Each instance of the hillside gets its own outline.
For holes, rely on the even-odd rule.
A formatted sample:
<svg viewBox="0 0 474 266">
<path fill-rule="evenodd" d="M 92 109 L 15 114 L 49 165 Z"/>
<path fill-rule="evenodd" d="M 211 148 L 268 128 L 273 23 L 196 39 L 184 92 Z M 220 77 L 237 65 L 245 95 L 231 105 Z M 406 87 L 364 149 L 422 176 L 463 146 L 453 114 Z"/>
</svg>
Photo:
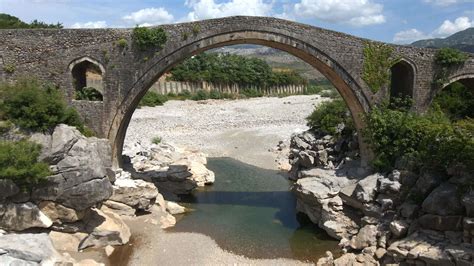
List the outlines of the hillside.
<svg viewBox="0 0 474 266">
<path fill-rule="evenodd" d="M 315 80 L 319 82 L 324 82 L 326 81 L 325 77 L 311 66 L 298 58 L 291 55 L 283 51 L 282 51 L 268 47 L 256 45 L 236 45 L 219 48 L 213 50 L 214 52 L 234 54 L 240 55 L 248 57 L 252 57 L 261 59 L 267 62 L 272 68 L 277 69 L 291 69 L 295 71 L 304 77 L 309 80 Z"/>
<path fill-rule="evenodd" d="M 456 33 L 448 37 L 444 38 L 440 38 L 421 40 L 415 42 L 410 45 L 418 47 L 440 48 L 447 47 L 455 48 L 467 52 L 474 53 L 474 26 L 465 30 Z"/>
</svg>

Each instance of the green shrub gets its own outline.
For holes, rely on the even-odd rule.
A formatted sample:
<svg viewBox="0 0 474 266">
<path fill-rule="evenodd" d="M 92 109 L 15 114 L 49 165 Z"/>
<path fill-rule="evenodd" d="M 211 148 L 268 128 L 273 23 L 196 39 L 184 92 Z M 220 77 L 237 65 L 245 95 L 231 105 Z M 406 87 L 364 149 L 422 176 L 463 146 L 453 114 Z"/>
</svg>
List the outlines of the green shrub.
<svg viewBox="0 0 474 266">
<path fill-rule="evenodd" d="M 163 105 L 167 100 L 168 102 L 168 97 L 165 95 L 159 94 L 155 92 L 149 90 L 141 100 L 139 104 L 140 108 L 142 106 L 148 106 L 150 107 L 159 106 Z"/>
<path fill-rule="evenodd" d="M 145 50 L 153 48 L 161 49 L 167 40 L 167 35 L 163 28 L 151 28 L 136 26 L 133 31 L 132 38 L 134 42 L 140 49 Z"/>
<path fill-rule="evenodd" d="M 353 132 L 354 128 L 352 118 L 349 111 L 346 106 L 345 102 L 341 99 L 336 99 L 336 100 L 324 102 L 321 105 L 317 106 L 310 116 L 307 117 L 307 124 L 311 129 L 316 130 L 320 130 L 329 134 L 334 135 L 345 134 L 349 134 Z"/>
<path fill-rule="evenodd" d="M 79 115 L 75 109 L 68 107 L 61 94 L 58 90 L 51 85 L 45 84 L 41 84 L 34 80 L 23 80 L 12 84 L 4 84 L 0 85 L 0 97 L 3 101 L 0 107 L 0 113 L 3 119 L 11 121 L 18 126 L 23 129 L 34 131 L 40 131 L 44 132 L 52 129 L 57 125 L 62 123 L 77 127 L 82 133 L 86 130 Z"/>
<path fill-rule="evenodd" d="M 126 39 L 122 38 L 118 40 L 117 41 L 116 43 L 119 47 L 124 48 L 128 47 L 128 43 Z"/>
<path fill-rule="evenodd" d="M 193 26 L 192 31 L 194 35 L 197 35 L 201 30 L 200 25 L 196 24 L 194 25 Z"/>
<path fill-rule="evenodd" d="M 320 94 L 325 88 L 326 87 L 322 86 L 310 85 L 305 88 L 304 93 L 306 95 Z"/>
<path fill-rule="evenodd" d="M 204 90 L 200 90 L 195 93 L 197 94 L 194 94 L 191 98 L 191 99 L 196 101 L 209 99 L 210 97 L 209 92 L 208 92 Z"/>
<path fill-rule="evenodd" d="M 327 89 L 322 91 L 321 94 L 320 92 L 321 97 L 326 97 L 331 99 L 335 99 L 340 98 L 340 94 L 334 89 L 336 88 L 332 88 L 328 90 Z"/>
<path fill-rule="evenodd" d="M 75 99 L 78 100 L 97 101 L 103 101 L 103 97 L 101 93 L 96 89 L 92 87 L 84 87 L 76 92 Z"/>
<path fill-rule="evenodd" d="M 152 143 L 157 145 L 161 143 L 162 139 L 161 137 L 155 137 L 152 139 Z"/>
<path fill-rule="evenodd" d="M 244 96 L 249 98 L 260 97 L 264 96 L 262 92 L 258 91 L 257 89 L 251 88 L 245 88 L 240 91 L 240 94 L 244 95 Z"/>
<path fill-rule="evenodd" d="M 16 68 L 15 65 L 11 64 L 6 64 L 3 66 L 3 70 L 7 73 L 11 74 L 15 72 Z"/>
<path fill-rule="evenodd" d="M 435 62 L 440 65 L 443 66 L 450 67 L 448 66 L 458 65 L 462 64 L 467 60 L 468 56 L 462 52 L 456 49 L 452 48 L 442 48 L 437 51 L 437 52 L 435 56 Z"/>
<path fill-rule="evenodd" d="M 467 88 L 462 84 L 458 82 L 455 82 L 442 90 L 437 94 L 433 101 L 433 105 L 438 105 L 443 112 L 452 120 L 457 120 L 462 119 L 467 117 L 474 118 L 474 91 Z"/>
<path fill-rule="evenodd" d="M 381 89 L 389 85 L 390 83 L 390 73 L 389 69 L 399 60 L 392 57 L 393 48 L 385 44 L 380 44 L 372 42 L 366 42 L 364 49 L 364 55 L 363 72 L 362 77 L 374 94 L 376 93 Z"/>
<path fill-rule="evenodd" d="M 0 121 L 0 135 L 1 135 L 9 131 L 13 126 L 13 124 L 9 121 Z"/>
<path fill-rule="evenodd" d="M 472 121 L 466 120 L 458 125 L 454 124 L 446 117 L 442 111 L 434 109 L 424 115 L 419 115 L 409 111 L 404 108 L 394 108 L 387 104 L 373 108 L 366 118 L 367 127 L 364 133 L 364 137 L 368 140 L 375 154 L 375 158 L 373 164 L 377 170 L 388 171 L 393 168 L 397 160 L 404 158 L 410 158 L 412 164 L 418 168 L 422 167 L 445 171 L 452 163 L 460 163 L 470 167 L 474 167 L 474 143 L 473 132 L 468 130 L 474 128 Z"/>
<path fill-rule="evenodd" d="M 0 179 L 10 179 L 19 186 L 24 188 L 42 181 L 47 176 L 51 174 L 49 167 L 46 163 L 38 162 L 38 157 L 41 151 L 41 146 L 35 143 L 23 140 L 23 141 L 12 142 L 8 141 L 0 141 Z"/>
</svg>

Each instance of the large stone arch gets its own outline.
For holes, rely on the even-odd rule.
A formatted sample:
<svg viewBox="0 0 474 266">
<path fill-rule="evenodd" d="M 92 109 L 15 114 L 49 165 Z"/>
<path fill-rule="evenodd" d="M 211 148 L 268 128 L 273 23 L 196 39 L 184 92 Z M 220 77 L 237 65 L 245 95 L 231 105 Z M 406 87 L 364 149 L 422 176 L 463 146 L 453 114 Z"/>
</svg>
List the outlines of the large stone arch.
<svg viewBox="0 0 474 266">
<path fill-rule="evenodd" d="M 416 71 L 417 73 L 416 67 L 411 61 L 405 58 L 401 58 L 398 62 L 394 64 L 391 68 L 390 98 L 399 97 L 408 97 L 412 99 L 414 98 L 414 87 L 416 83 Z"/>
<path fill-rule="evenodd" d="M 367 145 L 363 142 L 361 131 L 364 127 L 363 115 L 370 109 L 370 102 L 366 97 L 356 79 L 343 67 L 335 60 L 310 43 L 294 37 L 289 34 L 283 34 L 277 30 L 273 31 L 242 30 L 204 36 L 178 46 L 172 49 L 166 49 L 161 52 L 161 56 L 148 64 L 144 64 L 143 69 L 137 72 L 143 74 L 138 78 L 120 104 L 108 131 L 108 137 L 112 144 L 116 163 L 119 164 L 126 131 L 133 113 L 141 99 L 156 80 L 178 63 L 191 56 L 213 48 L 237 44 L 254 44 L 272 47 L 289 53 L 301 59 L 311 65 L 324 75 L 338 90 L 350 110 L 359 134 L 362 162 L 367 163 L 371 155 Z"/>
<path fill-rule="evenodd" d="M 444 82 L 440 89 L 443 89 L 451 84 L 455 82 L 460 82 L 467 87 L 471 89 L 474 89 L 474 73 L 467 73 L 469 74 L 464 74 L 456 75 L 449 77 L 445 83 Z"/>
</svg>

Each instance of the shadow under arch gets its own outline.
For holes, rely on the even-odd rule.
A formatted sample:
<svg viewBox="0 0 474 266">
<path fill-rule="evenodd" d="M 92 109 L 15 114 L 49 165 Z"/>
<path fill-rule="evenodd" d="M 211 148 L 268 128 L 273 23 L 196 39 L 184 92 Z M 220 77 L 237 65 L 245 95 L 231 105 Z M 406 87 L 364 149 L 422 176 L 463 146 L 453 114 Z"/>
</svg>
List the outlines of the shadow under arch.
<svg viewBox="0 0 474 266">
<path fill-rule="evenodd" d="M 391 73 L 390 96 L 391 99 L 397 97 L 409 97 L 410 99 L 414 99 L 414 87 L 416 83 L 416 72 L 417 72 L 415 64 L 414 64 L 407 59 L 402 58 L 390 68 Z"/>
<path fill-rule="evenodd" d="M 165 73 L 179 63 L 192 56 L 214 48 L 239 44 L 252 44 L 270 47 L 286 52 L 308 63 L 322 74 L 335 86 L 347 105 L 353 118 L 355 126 L 358 132 L 362 163 L 365 167 L 373 154 L 363 140 L 361 131 L 365 126 L 362 115 L 369 111 L 370 102 L 364 94 L 361 87 L 349 73 L 333 59 L 314 46 L 291 36 L 280 33 L 265 31 L 253 31 L 245 30 L 222 33 L 209 36 L 202 36 L 198 39 L 185 42 L 180 46 L 162 50 L 159 57 L 145 66 L 133 87 L 120 105 L 112 121 L 108 134 L 108 138 L 112 144 L 113 159 L 116 166 L 121 165 L 121 155 L 127 128 L 130 122 L 133 113 L 141 99 L 152 85 Z"/>
</svg>

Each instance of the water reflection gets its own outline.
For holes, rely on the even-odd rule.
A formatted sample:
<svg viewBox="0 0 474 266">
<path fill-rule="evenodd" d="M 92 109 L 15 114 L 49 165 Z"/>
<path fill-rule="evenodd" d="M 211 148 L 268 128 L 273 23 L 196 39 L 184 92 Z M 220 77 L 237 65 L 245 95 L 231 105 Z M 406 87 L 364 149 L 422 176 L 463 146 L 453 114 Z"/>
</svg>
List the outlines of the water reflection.
<svg viewBox="0 0 474 266">
<path fill-rule="evenodd" d="M 331 239 L 321 230 L 312 224 L 308 220 L 298 216 L 295 210 L 296 201 L 294 196 L 289 190 L 290 182 L 277 171 L 259 168 L 230 158 L 210 158 L 207 167 L 216 173 L 216 183 L 212 186 L 201 189 L 183 199 L 184 205 L 195 210 L 184 216 L 171 231 L 203 233 L 211 237 L 223 248 L 234 253 L 252 258 L 291 258 L 314 261 L 324 255 L 325 250 L 336 250 L 337 242 Z"/>
</svg>

